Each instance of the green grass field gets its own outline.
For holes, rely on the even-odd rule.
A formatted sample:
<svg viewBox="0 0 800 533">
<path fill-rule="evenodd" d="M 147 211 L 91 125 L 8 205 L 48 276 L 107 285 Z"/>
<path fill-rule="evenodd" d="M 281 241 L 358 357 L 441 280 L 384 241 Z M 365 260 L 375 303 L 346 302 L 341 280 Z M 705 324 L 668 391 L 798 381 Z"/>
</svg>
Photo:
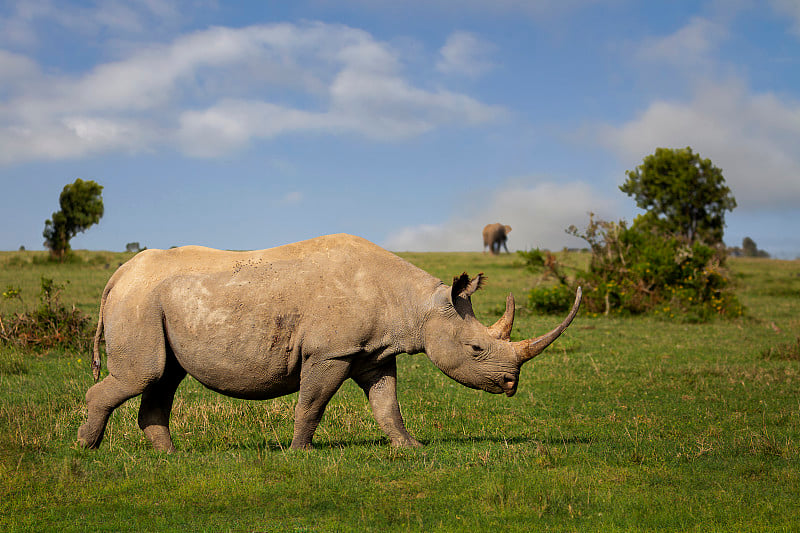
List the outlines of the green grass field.
<svg viewBox="0 0 800 533">
<path fill-rule="evenodd" d="M 138 399 L 130 400 L 112 415 L 101 449 L 92 452 L 76 446 L 76 432 L 84 417 L 84 394 L 92 382 L 88 353 L 30 353 L 0 347 L 0 531 L 482 531 L 800 531 L 800 261 L 734 259 L 730 262 L 747 315 L 737 320 L 695 324 L 640 318 L 578 316 L 566 333 L 541 356 L 524 367 L 518 392 L 513 398 L 466 389 L 442 374 L 422 355 L 398 357 L 400 402 L 409 432 L 427 445 L 422 449 L 392 449 L 376 425 L 362 392 L 350 381 L 335 395 L 315 436 L 315 451 L 290 452 L 294 395 L 262 403 L 225 398 L 186 378 L 177 393 L 171 428 L 178 452 L 170 456 L 152 451 L 136 423 Z M 543 333 L 562 319 L 525 312 L 525 291 L 537 282 L 512 254 L 496 257 L 475 253 L 401 254 L 448 283 L 460 272 L 486 272 L 490 284 L 472 298 L 477 315 L 487 325 L 501 314 L 508 290 L 516 294 L 519 310 L 512 340 Z M 0 291 L 10 285 L 22 287 L 24 301 L 0 301 L 0 313 L 6 315 L 36 304 L 41 275 L 69 284 L 60 298 L 95 316 L 102 288 L 118 264 L 131 254 L 80 252 L 84 262 L 57 266 L 33 261 L 34 252 L 0 252 Z M 586 262 L 578 253 L 562 259 L 567 262 Z"/>
</svg>

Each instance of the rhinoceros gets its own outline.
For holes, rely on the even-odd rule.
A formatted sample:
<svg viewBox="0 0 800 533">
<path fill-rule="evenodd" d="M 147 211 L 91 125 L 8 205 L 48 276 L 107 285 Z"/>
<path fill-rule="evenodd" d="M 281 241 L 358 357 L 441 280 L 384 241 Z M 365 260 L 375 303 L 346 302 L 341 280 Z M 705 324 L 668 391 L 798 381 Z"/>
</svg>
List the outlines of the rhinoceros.
<svg viewBox="0 0 800 533">
<path fill-rule="evenodd" d="M 396 393 L 396 355 L 424 353 L 444 374 L 468 387 L 513 396 L 522 364 L 539 354 L 565 330 L 577 313 L 581 298 L 580 288 L 568 317 L 549 333 L 533 339 L 509 342 L 514 316 L 514 296 L 507 296 L 505 314 L 490 328 L 475 319 L 470 298 L 486 281 L 482 273 L 471 279 L 466 273 L 456 276 L 451 287 L 399 257 L 362 238 L 340 233 L 259 251 L 237 252 L 190 246 L 164 250 L 145 250 L 121 266 L 111 277 L 102 294 L 92 365 L 95 382 L 100 378 L 99 341 L 105 335 L 108 376 L 87 391 L 88 420 L 79 428 L 78 441 L 90 449 L 100 446 L 110 414 L 126 400 L 142 394 L 137 423 L 155 449 L 174 451 L 168 423 L 178 383 L 188 374 L 208 388 L 228 396 L 247 399 L 267 399 L 298 392 L 291 448 L 308 448 L 328 402 L 346 379 L 351 378 L 364 390 L 377 422 L 393 446 L 421 446 L 404 427 Z"/>
</svg>

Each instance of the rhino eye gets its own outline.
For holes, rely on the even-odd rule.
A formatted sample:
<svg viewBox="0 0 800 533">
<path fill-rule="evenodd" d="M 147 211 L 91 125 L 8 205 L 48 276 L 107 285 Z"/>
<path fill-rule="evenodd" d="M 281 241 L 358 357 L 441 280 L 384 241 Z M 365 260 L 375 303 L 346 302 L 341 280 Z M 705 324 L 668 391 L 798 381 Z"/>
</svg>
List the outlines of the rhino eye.
<svg viewBox="0 0 800 533">
<path fill-rule="evenodd" d="M 470 347 L 474 353 L 479 353 L 483 351 L 483 349 L 480 345 L 474 344 L 469 344 Z"/>
</svg>

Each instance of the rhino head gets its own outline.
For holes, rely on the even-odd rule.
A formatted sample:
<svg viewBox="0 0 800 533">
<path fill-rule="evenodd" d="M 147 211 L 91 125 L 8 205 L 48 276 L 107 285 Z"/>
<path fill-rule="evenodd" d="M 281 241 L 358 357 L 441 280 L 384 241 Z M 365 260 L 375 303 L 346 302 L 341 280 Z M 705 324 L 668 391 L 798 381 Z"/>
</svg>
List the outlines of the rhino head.
<svg viewBox="0 0 800 533">
<path fill-rule="evenodd" d="M 454 279 L 452 287 L 440 286 L 434 296 L 434 304 L 423 331 L 425 347 L 425 352 L 435 365 L 451 378 L 468 387 L 482 390 L 492 393 L 504 393 L 510 397 L 516 393 L 521 365 L 543 352 L 569 325 L 577 313 L 581 300 L 581 288 L 577 289 L 575 301 L 570 312 L 563 322 L 546 334 L 535 338 L 514 342 L 509 341 L 513 325 L 515 305 L 513 295 L 509 294 L 506 300 L 506 310 L 502 317 L 490 327 L 483 326 L 475 317 L 470 298 L 483 284 L 486 278 L 481 274 L 472 279 L 465 273 Z"/>
</svg>

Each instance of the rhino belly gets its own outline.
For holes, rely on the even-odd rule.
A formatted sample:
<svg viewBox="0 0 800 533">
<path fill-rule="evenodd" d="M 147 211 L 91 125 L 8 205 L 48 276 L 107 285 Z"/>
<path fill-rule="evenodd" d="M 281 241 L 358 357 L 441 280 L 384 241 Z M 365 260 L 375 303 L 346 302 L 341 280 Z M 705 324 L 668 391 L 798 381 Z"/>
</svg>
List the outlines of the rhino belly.
<svg viewBox="0 0 800 533">
<path fill-rule="evenodd" d="M 300 380 L 300 350 L 293 342 L 291 326 L 285 318 L 275 319 L 279 327 L 266 332 L 263 324 L 254 324 L 245 319 L 209 327 L 166 317 L 167 341 L 180 365 L 193 377 L 208 388 L 229 396 L 248 399 L 268 399 L 298 391 Z"/>
<path fill-rule="evenodd" d="M 299 370 L 288 372 L 278 367 L 286 365 L 272 364 L 268 361 L 260 362 L 237 360 L 233 354 L 216 354 L 186 353 L 176 357 L 183 368 L 193 377 L 208 388 L 228 396 L 246 399 L 268 399 L 290 394 L 299 390 L 300 376 Z"/>
</svg>

